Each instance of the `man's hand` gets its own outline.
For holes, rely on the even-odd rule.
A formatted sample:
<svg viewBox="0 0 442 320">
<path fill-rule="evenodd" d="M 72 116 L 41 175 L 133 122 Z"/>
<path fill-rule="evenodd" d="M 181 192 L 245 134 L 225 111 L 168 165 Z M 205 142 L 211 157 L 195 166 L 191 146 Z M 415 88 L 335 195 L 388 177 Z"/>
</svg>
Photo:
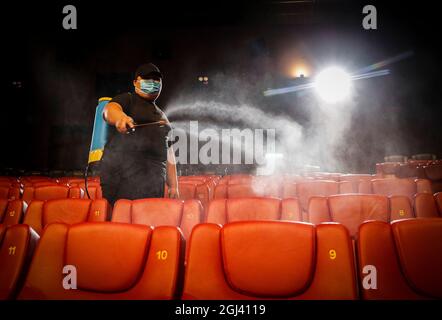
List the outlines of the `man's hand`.
<svg viewBox="0 0 442 320">
<path fill-rule="evenodd" d="M 172 199 L 179 199 L 179 191 L 177 187 L 170 187 L 172 188 L 168 188 L 168 197 Z"/>
<path fill-rule="evenodd" d="M 130 129 L 134 128 L 134 120 L 130 117 L 123 113 L 123 114 L 120 119 L 116 121 L 115 126 L 119 133 L 127 133 L 129 127 Z"/>
</svg>

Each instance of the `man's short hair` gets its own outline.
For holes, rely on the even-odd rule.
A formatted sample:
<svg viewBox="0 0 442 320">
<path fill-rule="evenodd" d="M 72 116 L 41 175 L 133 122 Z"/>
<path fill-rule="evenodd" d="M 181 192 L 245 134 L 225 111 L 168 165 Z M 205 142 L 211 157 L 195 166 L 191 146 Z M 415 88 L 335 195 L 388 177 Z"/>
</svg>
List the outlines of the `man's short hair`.
<svg viewBox="0 0 442 320">
<path fill-rule="evenodd" d="M 163 77 L 158 67 L 152 63 L 148 63 L 140 66 L 137 69 L 134 76 L 134 80 L 140 77 L 143 79 L 160 79 Z"/>
</svg>

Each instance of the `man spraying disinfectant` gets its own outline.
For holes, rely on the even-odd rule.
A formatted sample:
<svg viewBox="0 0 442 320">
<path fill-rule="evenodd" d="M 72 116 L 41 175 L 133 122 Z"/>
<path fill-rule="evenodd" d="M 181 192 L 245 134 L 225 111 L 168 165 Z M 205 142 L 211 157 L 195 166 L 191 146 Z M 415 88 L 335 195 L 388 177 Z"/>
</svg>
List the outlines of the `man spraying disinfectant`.
<svg viewBox="0 0 442 320">
<path fill-rule="evenodd" d="M 163 197 L 164 193 L 164 184 L 167 183 L 169 198 L 178 198 L 179 196 L 175 158 L 173 148 L 168 138 L 171 127 L 166 116 L 154 102 L 161 92 L 162 84 L 162 75 L 157 67 L 152 62 L 141 66 L 136 70 L 133 82 L 134 92 L 123 93 L 110 100 L 103 108 L 103 118 L 110 127 L 101 161 L 101 183 L 104 197 L 113 205 L 117 199 L 132 199 Z"/>
</svg>

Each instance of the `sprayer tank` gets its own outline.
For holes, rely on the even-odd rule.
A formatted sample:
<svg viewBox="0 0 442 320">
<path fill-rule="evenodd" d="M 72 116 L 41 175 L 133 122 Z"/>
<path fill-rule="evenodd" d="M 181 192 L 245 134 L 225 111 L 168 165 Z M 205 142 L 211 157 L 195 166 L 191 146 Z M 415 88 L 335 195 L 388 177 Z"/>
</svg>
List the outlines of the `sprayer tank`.
<svg viewBox="0 0 442 320">
<path fill-rule="evenodd" d="M 103 97 L 99 99 L 96 109 L 92 137 L 89 155 L 88 164 L 100 161 L 102 157 L 105 145 L 107 141 L 108 137 L 108 132 L 109 126 L 105 120 L 103 116 L 104 109 L 107 104 L 112 98 L 107 97 Z"/>
</svg>

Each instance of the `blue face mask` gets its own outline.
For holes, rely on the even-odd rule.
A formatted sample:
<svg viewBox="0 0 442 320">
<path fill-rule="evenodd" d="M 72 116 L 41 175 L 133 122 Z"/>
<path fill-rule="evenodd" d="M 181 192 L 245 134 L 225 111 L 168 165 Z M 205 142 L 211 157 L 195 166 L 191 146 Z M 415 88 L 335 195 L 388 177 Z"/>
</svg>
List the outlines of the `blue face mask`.
<svg viewBox="0 0 442 320">
<path fill-rule="evenodd" d="M 159 93 L 161 89 L 161 83 L 153 80 L 140 80 L 140 91 L 146 94 L 149 94 L 154 95 Z"/>
</svg>

